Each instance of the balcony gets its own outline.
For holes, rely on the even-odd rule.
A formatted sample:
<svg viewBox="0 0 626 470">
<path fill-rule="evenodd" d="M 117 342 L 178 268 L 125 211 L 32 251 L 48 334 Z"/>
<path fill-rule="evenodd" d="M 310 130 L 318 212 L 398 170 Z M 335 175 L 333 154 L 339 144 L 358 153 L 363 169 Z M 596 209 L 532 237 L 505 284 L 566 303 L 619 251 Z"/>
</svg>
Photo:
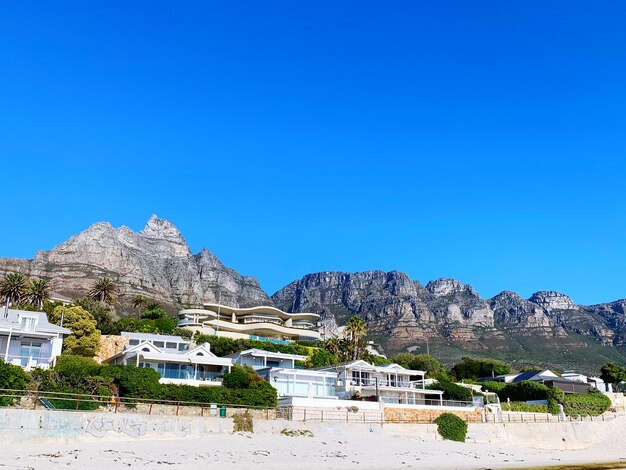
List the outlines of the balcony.
<svg viewBox="0 0 626 470">
<path fill-rule="evenodd" d="M 50 357 L 25 356 L 13 355 L 7 355 L 6 358 L 6 362 L 10 364 L 20 366 L 26 369 L 39 368 L 43 369 L 47 369 L 51 366 L 52 358 Z"/>
</svg>

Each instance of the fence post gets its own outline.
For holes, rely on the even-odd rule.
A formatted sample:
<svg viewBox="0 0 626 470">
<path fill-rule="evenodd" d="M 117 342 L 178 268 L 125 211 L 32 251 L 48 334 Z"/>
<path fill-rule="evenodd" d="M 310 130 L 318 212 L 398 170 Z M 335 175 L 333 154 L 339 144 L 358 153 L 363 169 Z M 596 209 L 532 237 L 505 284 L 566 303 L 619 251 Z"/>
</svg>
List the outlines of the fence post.
<svg viewBox="0 0 626 470">
<path fill-rule="evenodd" d="M 384 424 L 384 412 L 381 412 L 381 424 Z"/>
<path fill-rule="evenodd" d="M 350 411 L 346 410 L 346 421 L 348 424 L 349 420 L 349 412 Z"/>
<path fill-rule="evenodd" d="M 81 395 L 78 395 L 76 401 L 76 411 L 78 411 L 79 410 L 80 396 Z"/>
<path fill-rule="evenodd" d="M 149 408 L 149 413 L 148 413 L 150 416 L 152 409 L 153 403 L 150 403 Z"/>
<path fill-rule="evenodd" d="M 179 414 L 179 410 L 180 404 L 181 403 L 177 402 L 176 412 L 176 416 L 180 415 Z"/>
<path fill-rule="evenodd" d="M 365 412 L 363 412 L 362 416 L 363 414 L 363 421 L 365 424 L 366 421 Z"/>
<path fill-rule="evenodd" d="M 321 420 L 319 421 L 323 422 L 324 412 L 323 408 L 321 411 Z"/>
<path fill-rule="evenodd" d="M 115 404 L 114 411 L 116 413 L 118 412 L 119 400 L 115 400 Z"/>
<path fill-rule="evenodd" d="M 39 391 L 35 392 L 35 396 L 33 405 L 33 409 L 36 409 L 39 401 Z"/>
<path fill-rule="evenodd" d="M 266 408 L 266 420 L 269 420 L 269 408 Z"/>
<path fill-rule="evenodd" d="M 306 407 L 304 410 L 303 421 L 306 422 Z"/>
</svg>

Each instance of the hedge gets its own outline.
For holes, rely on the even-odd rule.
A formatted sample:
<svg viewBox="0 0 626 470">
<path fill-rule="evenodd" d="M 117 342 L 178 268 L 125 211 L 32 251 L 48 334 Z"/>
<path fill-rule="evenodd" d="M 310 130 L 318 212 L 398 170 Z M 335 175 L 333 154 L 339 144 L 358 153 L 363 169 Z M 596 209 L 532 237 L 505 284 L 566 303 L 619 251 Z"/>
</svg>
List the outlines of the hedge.
<svg viewBox="0 0 626 470">
<path fill-rule="evenodd" d="M 440 379 L 438 382 L 430 386 L 426 387 L 427 389 L 438 390 L 444 391 L 443 398 L 449 400 L 472 401 L 472 391 L 468 388 L 461 386 L 445 380 Z"/>
<path fill-rule="evenodd" d="M 540 383 L 529 381 L 521 381 L 521 382 L 505 384 L 505 386 L 498 394 L 501 400 L 521 401 L 536 400 L 544 400 L 548 398 L 548 394 L 549 388 L 545 385 Z"/>
<path fill-rule="evenodd" d="M 29 379 L 28 376 L 21 367 L 6 363 L 0 358 L 0 388 L 4 389 L 25 390 Z M 16 402 L 19 398 L 7 397 L 0 397 L 0 406 L 9 406 Z"/>
<path fill-rule="evenodd" d="M 503 411 L 525 412 L 544 413 L 548 413 L 548 405 L 540 404 L 527 404 L 523 402 L 511 402 L 509 403 L 501 403 L 501 407 Z"/>
<path fill-rule="evenodd" d="M 295 343 L 285 344 L 280 344 L 266 341 L 247 339 L 234 339 L 226 337 L 222 337 L 199 334 L 194 337 L 194 341 L 199 345 L 205 342 L 210 343 L 211 351 L 218 356 L 224 356 L 249 349 L 258 349 L 275 352 L 308 356 L 309 352 L 309 348 Z"/>
<path fill-rule="evenodd" d="M 566 415 L 571 416 L 584 416 L 588 415 L 595 416 L 599 415 L 607 411 L 611 404 L 611 400 L 605 395 L 595 389 L 591 389 L 587 394 L 566 394 L 563 400 L 563 408 Z"/>
<path fill-rule="evenodd" d="M 437 417 L 434 421 L 437 425 L 438 432 L 444 439 L 461 442 L 465 442 L 467 430 L 467 423 L 462 419 L 451 413 L 443 413 Z"/>
</svg>

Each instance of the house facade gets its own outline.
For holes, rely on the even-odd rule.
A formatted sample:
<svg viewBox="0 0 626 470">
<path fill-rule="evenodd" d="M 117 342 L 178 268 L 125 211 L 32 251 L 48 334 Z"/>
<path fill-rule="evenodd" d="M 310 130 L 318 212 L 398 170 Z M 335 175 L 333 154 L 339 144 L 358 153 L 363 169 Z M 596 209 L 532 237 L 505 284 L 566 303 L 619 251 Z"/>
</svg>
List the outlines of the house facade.
<svg viewBox="0 0 626 470">
<path fill-rule="evenodd" d="M 34 368 L 48 369 L 54 364 L 56 357 L 61 354 L 64 337 L 73 333 L 68 329 L 52 324 L 48 320 L 46 313 L 42 312 L 25 311 L 4 308 L 0 312 L 0 357 L 6 362 L 14 365 L 18 365 L 28 370 Z"/>
<path fill-rule="evenodd" d="M 288 313 L 276 308 L 268 306 L 261 306 L 249 308 L 237 308 L 216 304 L 206 304 L 200 309 L 185 309 L 178 312 L 178 326 L 190 329 L 204 334 L 237 338 L 268 340 L 278 342 L 288 342 L 298 340 L 320 340 L 321 336 L 318 325 L 319 315 L 311 313 Z"/>
<path fill-rule="evenodd" d="M 224 373 L 230 371 L 233 362 L 230 358 L 218 357 L 210 351 L 210 345 L 206 343 L 192 348 L 191 343 L 178 336 L 156 335 L 123 332 L 122 336 L 129 336 L 129 341 L 122 351 L 102 362 L 114 365 L 133 365 L 144 368 L 152 368 L 160 374 L 160 382 L 198 386 L 222 386 L 222 378 Z"/>
<path fill-rule="evenodd" d="M 391 404 L 418 405 L 443 405 L 443 391 L 426 389 L 424 379 L 425 371 L 407 369 L 397 364 L 388 364 L 380 366 L 376 366 L 362 360 L 358 360 L 318 369 L 324 371 L 337 371 L 336 395 L 342 399 L 349 399 L 357 396 L 363 398 L 372 398 L 379 397 L 380 401 Z"/>
<path fill-rule="evenodd" d="M 233 362 L 233 364 L 249 366 L 256 370 L 268 368 L 277 368 L 296 369 L 296 362 L 301 362 L 306 361 L 307 356 L 294 354 L 290 354 L 267 351 L 259 349 L 249 349 L 247 350 L 227 355 Z"/>
</svg>

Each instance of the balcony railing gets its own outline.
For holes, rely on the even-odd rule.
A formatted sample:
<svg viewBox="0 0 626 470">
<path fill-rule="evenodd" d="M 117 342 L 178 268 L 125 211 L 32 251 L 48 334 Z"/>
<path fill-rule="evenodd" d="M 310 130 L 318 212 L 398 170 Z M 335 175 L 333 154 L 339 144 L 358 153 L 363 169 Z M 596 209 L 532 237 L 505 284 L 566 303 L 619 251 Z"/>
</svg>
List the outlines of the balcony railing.
<svg viewBox="0 0 626 470">
<path fill-rule="evenodd" d="M 473 402 L 450 400 L 426 399 L 411 396 L 405 397 L 392 397 L 383 395 L 379 398 L 386 403 L 393 404 L 417 405 L 430 406 L 439 406 L 462 407 L 471 408 L 475 406 Z"/>
<path fill-rule="evenodd" d="M 0 355 L 0 357 L 5 358 L 6 362 L 13 365 L 17 365 L 26 368 L 39 368 L 46 369 L 50 367 L 52 361 L 51 357 L 24 356 L 15 355 L 9 355 L 5 357 Z"/>
<path fill-rule="evenodd" d="M 420 383 L 419 387 L 416 383 L 406 380 L 391 380 L 378 378 L 378 380 L 375 378 L 367 378 L 365 377 L 361 378 L 357 378 L 355 377 L 348 380 L 348 384 L 354 386 L 384 387 L 405 388 L 419 389 L 423 389 Z"/>
</svg>

